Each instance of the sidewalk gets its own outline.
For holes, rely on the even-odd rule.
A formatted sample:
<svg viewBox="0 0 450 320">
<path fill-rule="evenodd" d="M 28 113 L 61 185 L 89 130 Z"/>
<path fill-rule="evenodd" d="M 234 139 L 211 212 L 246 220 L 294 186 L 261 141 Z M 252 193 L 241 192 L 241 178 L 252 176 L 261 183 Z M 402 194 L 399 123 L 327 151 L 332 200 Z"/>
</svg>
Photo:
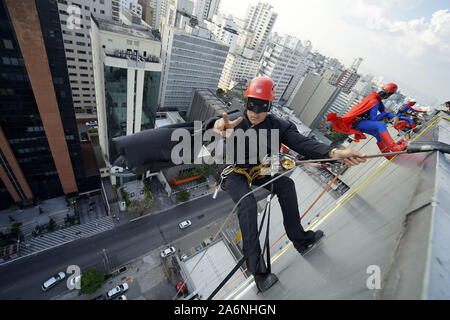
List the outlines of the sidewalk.
<svg viewBox="0 0 450 320">
<path fill-rule="evenodd" d="M 73 210 L 69 207 L 68 207 L 64 196 L 53 198 L 54 199 L 45 200 L 39 205 L 23 209 L 19 209 L 15 210 L 7 209 L 0 211 L 0 232 L 9 233 L 10 230 L 13 224 L 18 223 L 22 223 L 20 228 L 24 236 L 27 237 L 31 236 L 32 231 L 34 231 L 36 226 L 49 223 L 51 217 L 57 224 L 63 222 L 67 215 L 74 215 Z M 39 207 L 40 207 L 44 213 L 40 214 Z M 15 221 L 11 221 L 9 217 L 13 218 Z"/>
</svg>

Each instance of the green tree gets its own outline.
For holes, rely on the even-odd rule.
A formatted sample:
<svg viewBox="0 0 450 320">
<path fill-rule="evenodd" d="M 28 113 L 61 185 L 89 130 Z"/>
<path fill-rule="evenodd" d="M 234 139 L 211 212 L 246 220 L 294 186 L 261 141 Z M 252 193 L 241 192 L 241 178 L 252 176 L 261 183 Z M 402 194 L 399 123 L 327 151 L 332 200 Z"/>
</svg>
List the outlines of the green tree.
<svg viewBox="0 0 450 320">
<path fill-rule="evenodd" d="M 176 194 L 176 197 L 175 197 L 178 202 L 184 202 L 189 200 L 190 196 L 190 195 L 189 191 L 186 190 L 182 190 Z"/>
<path fill-rule="evenodd" d="M 218 88 L 216 91 L 216 95 L 220 97 L 223 97 L 225 94 L 225 92 L 222 88 Z"/>
<path fill-rule="evenodd" d="M 50 218 L 48 227 L 48 231 L 50 231 L 50 232 L 54 230 L 56 226 L 56 222 L 51 218 Z"/>
<path fill-rule="evenodd" d="M 347 139 L 349 135 L 347 134 L 335 131 L 332 131 L 331 133 L 324 135 L 328 138 L 334 143 L 340 143 L 344 141 L 345 141 L 346 137 Z"/>
<path fill-rule="evenodd" d="M 19 236 L 21 232 L 20 225 L 21 227 L 22 223 L 14 223 L 11 227 L 11 233 L 17 235 L 15 236 Z"/>
<path fill-rule="evenodd" d="M 82 273 L 81 280 L 81 293 L 86 294 L 91 294 L 95 292 L 102 286 L 104 279 L 104 275 L 98 271 L 94 269 L 88 269 Z"/>
</svg>

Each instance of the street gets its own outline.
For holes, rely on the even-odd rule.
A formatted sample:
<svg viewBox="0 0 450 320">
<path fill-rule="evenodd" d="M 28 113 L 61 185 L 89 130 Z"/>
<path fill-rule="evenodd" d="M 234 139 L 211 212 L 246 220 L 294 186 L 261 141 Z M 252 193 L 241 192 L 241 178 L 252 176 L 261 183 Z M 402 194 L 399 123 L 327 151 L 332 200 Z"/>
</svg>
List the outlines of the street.
<svg viewBox="0 0 450 320">
<path fill-rule="evenodd" d="M 55 273 L 66 270 L 68 265 L 77 265 L 83 270 L 93 267 L 104 273 L 113 271 L 124 264 L 152 250 L 169 243 L 186 234 L 186 230 L 180 230 L 178 223 L 189 218 L 192 222 L 189 232 L 192 232 L 204 226 L 229 213 L 234 204 L 225 192 L 220 192 L 216 200 L 209 197 L 200 198 L 180 205 L 155 215 L 151 215 L 126 224 L 117 226 L 113 229 L 89 238 L 78 240 L 59 247 L 0 266 L 0 299 L 50 299 L 63 293 L 68 290 L 64 281 L 45 293 L 41 289 L 41 285 Z M 109 266 L 109 270 L 105 270 L 105 251 Z M 264 197 L 264 192 L 257 192 L 257 200 Z"/>
</svg>

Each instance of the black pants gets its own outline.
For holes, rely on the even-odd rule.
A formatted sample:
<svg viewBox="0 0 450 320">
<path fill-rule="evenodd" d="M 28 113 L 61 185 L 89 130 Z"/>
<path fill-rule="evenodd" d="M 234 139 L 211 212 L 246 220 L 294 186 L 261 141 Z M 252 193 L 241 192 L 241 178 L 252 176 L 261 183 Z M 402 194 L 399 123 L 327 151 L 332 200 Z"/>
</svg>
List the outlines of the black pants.
<svg viewBox="0 0 450 320">
<path fill-rule="evenodd" d="M 284 176 L 265 186 L 265 188 L 270 191 L 273 184 L 273 193 L 278 197 L 283 216 L 284 226 L 288 237 L 291 241 L 308 244 L 314 239 L 314 231 L 305 232 L 301 225 L 296 192 L 293 180 Z M 257 235 L 258 230 L 257 221 L 257 205 L 255 197 L 251 194 L 242 200 L 237 210 L 238 217 L 243 240 L 243 251 L 244 255 L 250 254 L 247 260 L 247 268 L 249 272 L 253 274 L 260 273 L 268 273 L 261 253 L 261 249 L 259 243 L 252 253 L 248 252 L 253 249 L 255 242 L 259 242 Z M 241 197 L 251 191 L 246 179 L 245 175 L 232 173 L 225 179 L 224 186 L 234 202 L 237 203 Z M 255 179 L 252 184 L 258 186 L 267 182 L 270 178 L 270 176 L 260 179 Z"/>
</svg>

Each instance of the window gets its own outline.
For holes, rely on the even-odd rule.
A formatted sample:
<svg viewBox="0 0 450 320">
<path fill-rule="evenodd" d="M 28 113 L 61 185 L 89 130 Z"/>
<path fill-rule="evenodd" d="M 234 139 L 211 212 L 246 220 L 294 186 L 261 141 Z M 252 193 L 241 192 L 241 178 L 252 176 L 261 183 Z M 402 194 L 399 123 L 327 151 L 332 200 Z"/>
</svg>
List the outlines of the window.
<svg viewBox="0 0 450 320">
<path fill-rule="evenodd" d="M 3 39 L 3 44 L 5 49 L 14 49 L 13 45 L 11 40 L 5 39 Z"/>
<path fill-rule="evenodd" d="M 76 36 L 82 37 L 86 36 L 82 33 L 75 33 Z"/>
<path fill-rule="evenodd" d="M 77 53 L 82 54 L 86 54 L 86 51 L 77 50 Z"/>
<path fill-rule="evenodd" d="M 86 45 L 85 42 L 76 42 L 77 45 L 85 46 Z"/>
</svg>

